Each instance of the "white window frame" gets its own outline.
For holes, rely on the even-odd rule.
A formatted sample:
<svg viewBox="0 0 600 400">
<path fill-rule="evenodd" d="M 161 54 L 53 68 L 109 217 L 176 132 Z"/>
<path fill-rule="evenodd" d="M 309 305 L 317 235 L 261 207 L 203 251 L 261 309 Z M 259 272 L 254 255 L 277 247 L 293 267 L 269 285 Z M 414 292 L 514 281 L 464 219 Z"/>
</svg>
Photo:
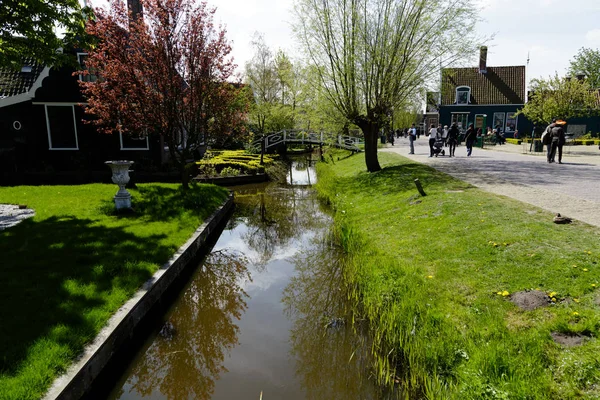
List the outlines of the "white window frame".
<svg viewBox="0 0 600 400">
<path fill-rule="evenodd" d="M 467 86 L 457 86 L 455 90 L 456 99 L 455 104 L 458 105 L 466 105 L 470 104 L 471 87 Z M 467 92 L 467 102 L 465 103 L 459 103 L 459 92 Z"/>
<path fill-rule="evenodd" d="M 514 111 L 516 112 L 507 112 L 505 118 L 504 125 L 504 132 L 508 132 L 513 133 L 517 130 L 518 130 L 518 115 L 515 115 L 514 121 L 515 119 L 515 125 L 513 130 L 512 131 L 508 131 L 507 128 L 508 119 L 509 114 L 515 114 L 518 112 Z"/>
<path fill-rule="evenodd" d="M 496 119 L 496 115 L 502 115 L 502 124 L 500 124 L 503 134 L 505 131 L 506 125 L 505 127 L 506 121 L 506 113 L 504 112 L 494 112 L 493 115 L 492 124 L 492 129 L 496 130 L 496 123 L 495 125 Z"/>
<path fill-rule="evenodd" d="M 76 120 L 75 109 L 75 104 L 53 103 L 44 103 L 44 107 L 46 120 L 48 141 L 49 145 L 49 150 L 70 151 L 79 151 L 78 140 L 78 136 Z M 75 148 L 56 148 L 52 146 L 51 130 L 49 118 L 48 113 L 48 106 L 55 107 L 71 107 L 72 110 L 75 139 Z"/>
<path fill-rule="evenodd" d="M 468 127 L 469 123 L 469 118 L 470 112 L 451 112 L 451 123 L 453 123 L 458 122 L 457 119 L 458 119 L 458 115 L 466 116 L 464 124 L 464 127 L 460 126 L 461 132 L 464 128 L 465 131 Z M 458 127 L 458 123 L 457 124 Z"/>
<path fill-rule="evenodd" d="M 148 151 L 149 149 L 149 143 L 148 136 L 146 133 L 145 138 L 146 147 L 133 148 L 129 148 L 123 147 L 123 135 L 121 131 L 119 131 L 120 146 L 120 150 L 123 151 Z"/>
<path fill-rule="evenodd" d="M 81 68 L 86 70 L 89 72 L 89 69 L 85 66 L 82 64 L 80 56 L 87 56 L 88 54 L 89 53 L 82 52 L 78 52 L 77 55 L 77 60 Z M 94 76 L 97 78 L 94 80 L 90 80 L 84 81 L 83 76 L 82 74 L 79 74 L 79 80 L 85 82 L 94 82 L 98 79 L 96 74 L 88 73 L 87 77 Z"/>
</svg>

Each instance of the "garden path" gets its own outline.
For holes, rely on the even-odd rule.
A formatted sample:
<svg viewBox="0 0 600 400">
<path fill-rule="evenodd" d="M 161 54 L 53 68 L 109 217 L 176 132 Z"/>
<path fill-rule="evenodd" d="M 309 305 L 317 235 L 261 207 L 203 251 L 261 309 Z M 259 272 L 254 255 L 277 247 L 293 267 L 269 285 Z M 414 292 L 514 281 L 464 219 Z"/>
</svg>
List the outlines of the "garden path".
<svg viewBox="0 0 600 400">
<path fill-rule="evenodd" d="M 428 139 L 422 137 L 415 142 L 415 155 L 408 155 L 408 139 L 397 140 L 394 146 L 387 145 L 382 151 L 394 152 L 421 163 L 429 165 L 443 172 L 474 185 L 486 191 L 513 198 L 526 203 L 600 227 L 600 151 L 597 146 L 579 146 L 563 153 L 563 164 L 554 163 L 549 165 L 546 161 L 545 153 L 529 154 L 521 154 L 524 148 L 520 145 L 505 145 L 484 149 L 474 148 L 472 157 L 466 157 L 466 149 L 464 145 L 457 147 L 456 157 L 451 158 L 444 156 L 429 158 Z"/>
</svg>

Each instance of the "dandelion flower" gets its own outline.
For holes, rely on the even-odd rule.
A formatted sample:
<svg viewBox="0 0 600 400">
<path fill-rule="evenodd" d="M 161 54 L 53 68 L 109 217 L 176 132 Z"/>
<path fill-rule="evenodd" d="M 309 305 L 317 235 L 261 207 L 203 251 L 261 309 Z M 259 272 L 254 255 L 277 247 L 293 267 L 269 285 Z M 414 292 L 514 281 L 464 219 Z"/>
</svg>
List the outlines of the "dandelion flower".
<svg viewBox="0 0 600 400">
<path fill-rule="evenodd" d="M 573 301 L 577 303 L 581 302 L 580 301 L 579 299 L 575 298 L 573 298 Z"/>
<path fill-rule="evenodd" d="M 557 292 L 551 292 L 550 294 L 549 292 L 549 297 L 551 297 L 551 298 L 556 296 L 557 294 Z"/>
<path fill-rule="evenodd" d="M 579 316 L 579 313 L 577 312 L 573 312 L 572 315 L 575 316 Z"/>
<path fill-rule="evenodd" d="M 572 265 L 573 268 L 577 268 L 577 265 Z"/>
<path fill-rule="evenodd" d="M 596 287 L 596 284 L 592 283 L 594 284 L 591 284 L 592 287 Z"/>
<path fill-rule="evenodd" d="M 432 279 L 433 277 L 433 275 L 428 275 L 427 277 L 428 279 Z"/>
<path fill-rule="evenodd" d="M 556 298 L 552 297 L 554 298 L 551 298 L 552 303 L 553 302 L 556 302 L 557 301 Z"/>
<path fill-rule="evenodd" d="M 506 297 L 507 295 L 508 297 L 510 293 L 508 291 L 504 290 L 501 294 L 502 294 L 502 296 Z"/>
<path fill-rule="evenodd" d="M 586 268 L 583 268 L 584 273 L 585 272 L 586 272 L 590 271 Z"/>
</svg>

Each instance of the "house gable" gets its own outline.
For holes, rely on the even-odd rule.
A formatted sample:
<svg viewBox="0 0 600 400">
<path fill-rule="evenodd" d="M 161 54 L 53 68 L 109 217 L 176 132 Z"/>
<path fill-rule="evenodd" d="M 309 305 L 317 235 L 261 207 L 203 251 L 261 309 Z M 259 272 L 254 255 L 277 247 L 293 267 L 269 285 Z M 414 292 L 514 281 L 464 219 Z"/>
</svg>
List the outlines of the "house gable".
<svg viewBox="0 0 600 400">
<path fill-rule="evenodd" d="M 475 105 L 497 105 L 524 104 L 525 100 L 525 66 L 507 66 L 505 67 L 487 67 L 487 73 L 480 73 L 478 68 L 447 68 L 442 71 L 442 105 L 455 105 L 457 100 L 456 91 L 457 87 L 466 87 L 470 88 L 470 94 L 468 104 Z"/>
</svg>

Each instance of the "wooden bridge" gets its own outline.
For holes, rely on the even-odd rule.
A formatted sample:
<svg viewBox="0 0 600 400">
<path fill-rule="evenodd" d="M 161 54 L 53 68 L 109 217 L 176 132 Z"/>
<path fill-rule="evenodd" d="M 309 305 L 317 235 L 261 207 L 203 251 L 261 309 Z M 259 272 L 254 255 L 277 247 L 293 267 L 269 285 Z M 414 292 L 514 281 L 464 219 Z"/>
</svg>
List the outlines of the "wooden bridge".
<svg viewBox="0 0 600 400">
<path fill-rule="evenodd" d="M 264 140 L 264 149 L 266 150 L 274 146 L 282 144 L 301 144 L 328 145 L 353 151 L 359 152 L 364 145 L 364 139 L 358 137 L 342 135 L 338 135 L 329 133 L 300 130 L 283 130 L 278 132 L 265 135 L 262 139 L 257 140 L 252 143 L 256 150 L 260 150 Z"/>
</svg>

